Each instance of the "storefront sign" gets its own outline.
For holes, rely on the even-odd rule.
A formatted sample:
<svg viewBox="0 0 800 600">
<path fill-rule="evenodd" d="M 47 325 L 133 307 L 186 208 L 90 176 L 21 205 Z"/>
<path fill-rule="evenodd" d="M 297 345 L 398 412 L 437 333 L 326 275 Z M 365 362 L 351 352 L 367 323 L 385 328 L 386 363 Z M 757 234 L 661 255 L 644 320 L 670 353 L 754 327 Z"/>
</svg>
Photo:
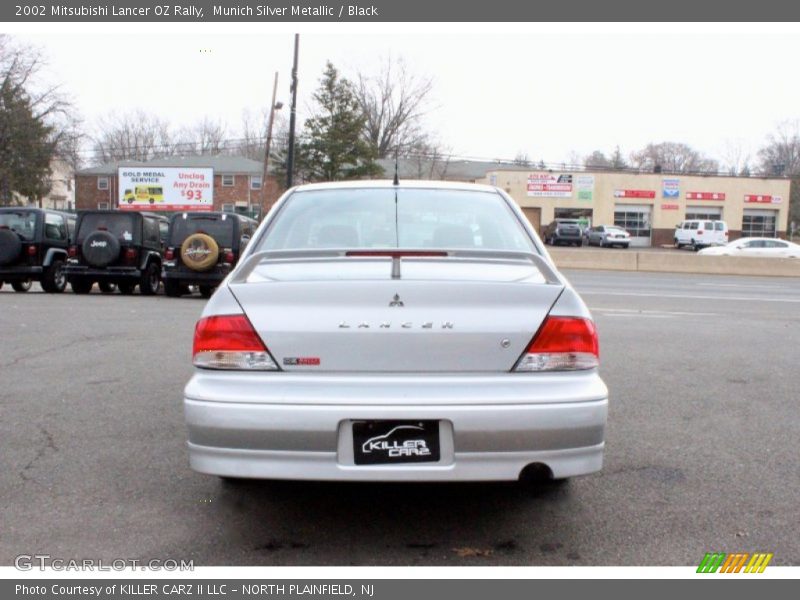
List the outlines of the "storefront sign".
<svg viewBox="0 0 800 600">
<path fill-rule="evenodd" d="M 686 192 L 686 200 L 715 200 L 724 201 L 726 197 L 725 193 L 717 192 Z"/>
<path fill-rule="evenodd" d="M 593 175 L 577 175 L 575 178 L 575 184 L 577 191 L 577 196 L 578 200 L 592 201 L 593 195 L 595 179 Z"/>
<path fill-rule="evenodd" d="M 764 195 L 745 195 L 744 199 L 745 203 L 772 204 L 778 204 L 782 203 L 782 197 L 778 196 Z"/>
<path fill-rule="evenodd" d="M 180 210 L 213 210 L 213 168 L 125 167 L 118 170 L 118 208 L 124 210 L 173 211 Z"/>
<path fill-rule="evenodd" d="M 662 203 L 661 205 L 661 209 L 664 210 L 679 210 L 679 204 L 673 203 Z"/>
<path fill-rule="evenodd" d="M 614 190 L 614 198 L 630 198 L 645 199 L 643 198 L 654 199 L 655 197 L 655 190 Z"/>
<path fill-rule="evenodd" d="M 527 188 L 527 195 L 530 197 L 550 197 L 571 198 L 573 194 L 573 178 L 572 174 L 529 174 Z"/>
<path fill-rule="evenodd" d="M 663 198 L 679 198 L 679 179 L 662 179 L 662 188 Z"/>
</svg>

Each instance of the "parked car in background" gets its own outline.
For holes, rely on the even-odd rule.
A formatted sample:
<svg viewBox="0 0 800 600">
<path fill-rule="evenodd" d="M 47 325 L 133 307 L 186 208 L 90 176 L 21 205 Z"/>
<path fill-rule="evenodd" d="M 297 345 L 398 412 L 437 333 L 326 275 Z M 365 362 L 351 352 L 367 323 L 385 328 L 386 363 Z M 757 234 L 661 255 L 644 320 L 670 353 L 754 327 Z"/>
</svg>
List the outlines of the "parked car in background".
<svg viewBox="0 0 800 600">
<path fill-rule="evenodd" d="M 597 245 L 601 247 L 609 247 L 618 246 L 622 248 L 628 248 L 630 244 L 630 234 L 623 228 L 616 226 L 596 226 L 589 229 L 586 235 L 586 241 L 587 245 Z"/>
<path fill-rule="evenodd" d="M 74 293 L 88 294 L 96 281 L 102 292 L 111 292 L 117 287 L 122 294 L 131 294 L 138 284 L 141 295 L 154 295 L 160 288 L 163 245 L 162 230 L 166 230 L 168 219 L 161 215 L 131 211 L 83 211 L 78 214 L 75 239 L 69 249 L 69 256 L 65 271 Z"/>
<path fill-rule="evenodd" d="M 203 297 L 210 297 L 214 290 L 230 272 L 256 230 L 258 223 L 254 220 L 238 214 L 225 212 L 181 212 L 171 217 L 162 275 L 166 295 L 174 297 L 189 293 L 189 285 L 197 285 Z"/>
<path fill-rule="evenodd" d="M 583 242 L 583 232 L 580 222 L 576 219 L 569 219 L 557 218 L 545 227 L 541 235 L 546 243 L 552 245 L 564 244 L 582 246 Z"/>
<path fill-rule="evenodd" d="M 793 258 L 800 258 L 800 245 L 795 243 L 773 238 L 741 238 L 723 246 L 703 249 L 698 254 L 709 256 L 741 256 L 764 257 Z"/>
<path fill-rule="evenodd" d="M 75 226 L 75 215 L 56 211 L 31 208 L 0 208 L 0 288 L 5 283 L 10 283 L 14 291 L 25 292 L 29 290 L 33 281 L 39 281 L 44 291 L 51 293 L 60 293 L 66 288 L 66 279 L 63 270 L 67 257 L 70 236 Z"/>
<path fill-rule="evenodd" d="M 706 247 L 727 244 L 729 237 L 728 227 L 725 221 L 718 220 L 687 220 L 677 224 L 674 234 L 674 244 L 676 248 L 680 248 L 688 246 L 696 250 L 699 250 Z"/>
<path fill-rule="evenodd" d="M 515 480 L 536 474 L 558 479 L 594 472 L 602 467 L 608 392 L 598 372 L 597 331 L 586 305 L 550 260 L 529 222 L 510 196 L 493 187 L 462 183 L 362 181 L 305 185 L 288 191 L 262 224 L 235 269 L 213 295 L 196 326 L 193 349 L 194 374 L 183 392 L 190 464 L 194 470 L 223 477 L 366 481 Z"/>
</svg>

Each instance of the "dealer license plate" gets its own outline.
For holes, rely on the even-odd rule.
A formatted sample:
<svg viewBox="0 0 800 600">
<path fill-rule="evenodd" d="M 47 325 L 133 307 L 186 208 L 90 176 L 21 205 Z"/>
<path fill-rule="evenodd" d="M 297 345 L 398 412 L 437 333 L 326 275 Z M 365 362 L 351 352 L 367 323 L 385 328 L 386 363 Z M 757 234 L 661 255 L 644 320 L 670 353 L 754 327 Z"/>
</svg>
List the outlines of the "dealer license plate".
<svg viewBox="0 0 800 600">
<path fill-rule="evenodd" d="M 354 449 L 354 461 L 356 465 L 393 464 L 436 462 L 440 461 L 439 421 L 435 420 L 405 421 L 385 420 L 377 421 L 354 421 L 352 425 Z"/>
</svg>

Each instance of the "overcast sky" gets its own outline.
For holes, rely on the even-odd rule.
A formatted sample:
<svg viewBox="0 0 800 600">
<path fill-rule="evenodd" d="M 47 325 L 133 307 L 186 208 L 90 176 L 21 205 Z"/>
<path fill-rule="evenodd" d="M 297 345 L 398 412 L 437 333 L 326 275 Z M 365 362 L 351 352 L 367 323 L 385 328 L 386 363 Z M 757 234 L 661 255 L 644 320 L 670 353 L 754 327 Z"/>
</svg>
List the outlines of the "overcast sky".
<svg viewBox="0 0 800 600">
<path fill-rule="evenodd" d="M 535 33 L 445 33 L 447 26 L 432 34 L 301 34 L 299 104 L 302 117 L 327 59 L 347 74 L 376 70 L 381 56 L 403 57 L 413 72 L 432 77 L 435 85 L 427 124 L 456 155 L 491 158 L 513 158 L 518 151 L 553 163 L 567 160 L 572 150 L 584 155 L 595 149 L 610 151 L 618 144 L 626 154 L 652 141 L 683 141 L 721 160 L 729 143 L 742 143 L 754 154 L 779 121 L 800 118 L 800 81 L 795 72 L 800 35 L 785 28 L 753 34 L 740 27 L 731 30 L 692 28 L 688 34 L 668 26 L 655 33 L 632 26 L 621 29 L 598 26 L 571 31 L 562 27 L 554 35 L 541 26 Z M 127 112 L 141 107 L 181 126 L 207 116 L 228 122 L 234 138 L 244 109 L 256 112 L 268 103 L 274 70 L 280 72 L 279 98 L 287 104 L 292 48 L 292 34 L 198 33 L 16 35 L 43 48 L 50 61 L 50 77 L 62 80 L 89 128 L 108 111 Z"/>
</svg>

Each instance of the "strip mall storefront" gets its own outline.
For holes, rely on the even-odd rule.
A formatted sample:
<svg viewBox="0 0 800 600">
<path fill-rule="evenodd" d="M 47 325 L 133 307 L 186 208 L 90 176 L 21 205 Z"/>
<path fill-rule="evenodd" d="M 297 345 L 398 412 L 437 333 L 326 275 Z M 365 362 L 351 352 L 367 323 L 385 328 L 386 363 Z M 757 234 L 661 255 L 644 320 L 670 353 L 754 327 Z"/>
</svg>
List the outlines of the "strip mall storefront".
<svg viewBox="0 0 800 600">
<path fill-rule="evenodd" d="M 790 180 L 782 178 L 694 176 L 616 172 L 492 171 L 481 182 L 502 187 L 514 198 L 538 230 L 556 218 L 577 218 L 587 225 L 619 225 L 632 234 L 632 246 L 658 246 L 672 243 L 676 224 L 689 219 L 725 220 L 728 225 L 731 238 L 761 236 L 786 238 L 790 192 Z"/>
</svg>

